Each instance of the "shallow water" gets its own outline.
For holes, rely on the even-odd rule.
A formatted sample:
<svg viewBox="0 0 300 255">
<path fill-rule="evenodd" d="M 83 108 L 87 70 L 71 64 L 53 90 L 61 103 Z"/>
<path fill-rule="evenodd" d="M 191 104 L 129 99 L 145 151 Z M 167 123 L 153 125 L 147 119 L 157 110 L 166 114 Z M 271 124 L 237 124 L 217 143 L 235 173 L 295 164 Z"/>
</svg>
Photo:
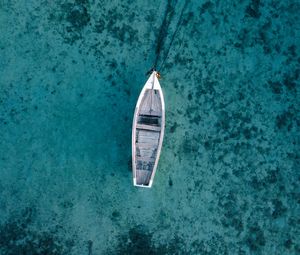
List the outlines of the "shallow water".
<svg viewBox="0 0 300 255">
<path fill-rule="evenodd" d="M 300 120 L 299 73 L 300 5 L 298 1 L 191 1 L 185 5 L 184 1 L 135 1 L 90 1 L 86 0 L 62 1 L 4 1 L 0 2 L 0 182 L 0 254 L 188 254 L 300 254 L 300 191 L 299 132 Z M 161 71 L 166 107 L 166 133 L 159 165 L 152 190 L 132 187 L 131 158 L 131 125 L 135 104 L 140 91 L 147 78 L 145 74 L 157 59 L 159 68 L 168 54 Z"/>
</svg>

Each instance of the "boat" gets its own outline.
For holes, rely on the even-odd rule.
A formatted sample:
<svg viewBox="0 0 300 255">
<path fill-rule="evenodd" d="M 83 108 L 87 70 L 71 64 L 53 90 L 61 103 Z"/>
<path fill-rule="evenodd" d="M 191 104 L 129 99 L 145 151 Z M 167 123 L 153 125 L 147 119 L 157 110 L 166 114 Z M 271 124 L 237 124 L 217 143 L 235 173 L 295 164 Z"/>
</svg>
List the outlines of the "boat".
<svg viewBox="0 0 300 255">
<path fill-rule="evenodd" d="M 134 186 L 151 188 L 152 186 L 158 163 L 161 151 L 165 127 L 165 107 L 163 93 L 158 79 L 160 75 L 157 71 L 153 71 L 144 86 L 139 96 L 134 113 L 132 133 L 132 156 L 133 182 Z"/>
</svg>

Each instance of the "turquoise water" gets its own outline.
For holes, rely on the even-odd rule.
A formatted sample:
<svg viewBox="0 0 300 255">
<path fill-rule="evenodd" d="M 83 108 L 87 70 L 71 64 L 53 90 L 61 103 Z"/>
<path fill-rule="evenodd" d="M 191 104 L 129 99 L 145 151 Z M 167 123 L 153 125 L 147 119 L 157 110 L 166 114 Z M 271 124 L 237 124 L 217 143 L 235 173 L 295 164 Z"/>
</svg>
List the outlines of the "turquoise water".
<svg viewBox="0 0 300 255">
<path fill-rule="evenodd" d="M 0 5 L 0 255 L 39 254 L 206 254 L 300 254 L 300 153 L 300 112 L 299 77 L 300 47 L 299 1 L 190 1 L 116 1 L 73 0 L 65 1 L 11 1 L 1 0 Z M 162 68 L 160 82 L 164 92 L 166 107 L 166 133 L 159 165 L 152 189 L 135 188 L 132 184 L 131 161 L 131 124 L 136 100 L 147 78 L 145 74 L 157 59 L 159 67 L 168 53 L 167 59 Z"/>
</svg>

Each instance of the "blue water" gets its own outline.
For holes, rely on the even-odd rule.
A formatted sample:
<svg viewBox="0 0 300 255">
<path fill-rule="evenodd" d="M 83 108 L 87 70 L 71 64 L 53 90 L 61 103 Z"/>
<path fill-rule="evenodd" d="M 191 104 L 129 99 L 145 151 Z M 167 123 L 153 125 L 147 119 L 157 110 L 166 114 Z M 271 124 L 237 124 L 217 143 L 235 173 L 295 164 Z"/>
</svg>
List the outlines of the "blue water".
<svg viewBox="0 0 300 255">
<path fill-rule="evenodd" d="M 43 254 L 99 255 L 104 254 L 264 254 L 268 255 L 300 254 L 300 112 L 299 78 L 300 46 L 299 1 L 188 1 L 116 1 L 71 0 L 67 1 L 5 0 L 0 2 L 0 255 Z M 166 107 L 166 132 L 160 161 L 152 190 L 133 187 L 131 168 L 131 126 L 134 109 L 139 93 L 147 78 L 145 74 L 158 57 L 162 78 L 160 82 L 164 92 Z"/>
</svg>

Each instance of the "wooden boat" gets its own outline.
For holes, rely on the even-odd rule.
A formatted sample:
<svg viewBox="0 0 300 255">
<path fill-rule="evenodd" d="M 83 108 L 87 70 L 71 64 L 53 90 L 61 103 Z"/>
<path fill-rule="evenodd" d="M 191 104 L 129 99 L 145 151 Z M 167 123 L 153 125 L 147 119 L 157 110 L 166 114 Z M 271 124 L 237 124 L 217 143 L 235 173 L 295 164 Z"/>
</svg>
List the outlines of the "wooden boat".
<svg viewBox="0 0 300 255">
<path fill-rule="evenodd" d="M 162 90 L 158 80 L 159 75 L 157 71 L 153 71 L 143 88 L 139 96 L 135 110 L 133 121 L 132 136 L 132 155 L 133 177 L 133 185 L 141 187 L 146 187 L 150 188 L 152 186 L 160 155 L 163 140 L 165 125 L 165 108 Z"/>
</svg>

